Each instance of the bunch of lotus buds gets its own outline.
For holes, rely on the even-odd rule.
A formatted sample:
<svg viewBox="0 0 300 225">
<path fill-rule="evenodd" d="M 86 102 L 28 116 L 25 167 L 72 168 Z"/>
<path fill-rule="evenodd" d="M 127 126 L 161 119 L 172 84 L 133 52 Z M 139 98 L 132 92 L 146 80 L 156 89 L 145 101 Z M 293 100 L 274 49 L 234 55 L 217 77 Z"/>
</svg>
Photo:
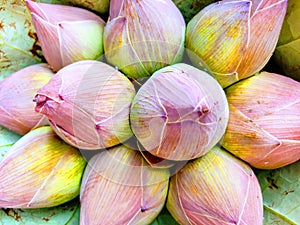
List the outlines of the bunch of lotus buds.
<svg viewBox="0 0 300 225">
<path fill-rule="evenodd" d="M 164 0 L 36 0 L 4 0 L 4 6 L 0 8 L 0 208 L 28 210 L 47 209 L 73 203 L 80 208 L 70 221 L 76 225 L 138 224 L 142 225 L 169 224 L 215 224 L 264 225 L 265 221 L 265 197 L 257 176 L 260 170 L 280 169 L 295 163 L 300 159 L 300 86 L 296 68 L 300 68 L 299 60 L 288 61 L 275 67 L 273 63 L 288 51 L 285 44 L 294 49 L 300 48 L 295 19 L 298 4 L 287 0 L 193 0 L 180 1 Z M 288 25 L 289 29 L 288 38 L 282 36 Z M 275 181 L 267 177 L 272 182 L 271 187 L 276 187 Z M 2 14 L 11 16 L 2 21 Z M 282 70 L 287 64 L 294 67 Z M 291 193 L 300 195 L 296 188 Z M 160 218 L 165 214 L 170 220 Z M 21 39 L 27 42 L 21 47 Z M 10 3 L 17 7 L 14 12 Z M 281 218 L 286 218 L 276 211 Z"/>
</svg>

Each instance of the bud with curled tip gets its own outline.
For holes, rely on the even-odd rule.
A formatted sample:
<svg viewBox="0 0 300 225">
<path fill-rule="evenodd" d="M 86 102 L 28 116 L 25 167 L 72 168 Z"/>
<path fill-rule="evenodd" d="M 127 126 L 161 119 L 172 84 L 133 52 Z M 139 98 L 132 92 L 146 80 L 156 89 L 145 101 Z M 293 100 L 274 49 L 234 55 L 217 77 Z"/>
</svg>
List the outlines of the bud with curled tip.
<svg viewBox="0 0 300 225">
<path fill-rule="evenodd" d="M 300 159 L 300 83 L 290 78 L 274 73 L 263 72 L 232 85 L 225 90 L 229 106 L 230 114 L 228 126 L 221 144 L 225 148 L 233 154 L 247 162 L 254 167 L 262 169 L 275 169 L 292 163 Z"/>
<path fill-rule="evenodd" d="M 141 1 L 123 0 L 110 0 L 110 16 L 104 31 L 104 48 L 105 56 L 109 63 L 119 68 L 123 73 L 132 78 L 142 78 L 147 77 L 157 70 L 165 66 L 179 62 L 183 58 L 186 25 L 182 15 L 174 3 L 170 0 L 145 0 Z"/>
<path fill-rule="evenodd" d="M 32 101 L 37 92 L 41 87 L 47 83 L 54 74 L 51 70 L 47 64 L 36 64 L 22 69 L 12 74 L 0 82 L 0 125 L 5 127 L 19 134 L 23 135 L 28 132 L 32 129 L 37 126 L 45 125 L 48 122 L 44 119 L 42 114 L 35 112 L 35 103 Z"/>
<path fill-rule="evenodd" d="M 79 195 L 79 192 L 81 179 L 86 163 L 78 150 L 62 141 L 53 131 L 49 126 L 44 126 L 31 131 L 18 140 L 9 150 L 6 156 L 0 162 L 0 207 L 7 208 L 42 208 L 56 206 L 69 201 Z"/>
<path fill-rule="evenodd" d="M 80 225 L 103 224 L 140 224 L 138 225 L 150 224 L 158 215 L 162 209 L 166 199 L 169 181 L 169 171 L 165 169 L 156 169 L 147 164 L 139 152 L 122 145 L 120 145 L 111 149 L 102 151 L 93 157 L 89 162 L 83 176 L 80 194 L 81 209 L 80 220 Z"/>
<path fill-rule="evenodd" d="M 240 80 L 253 75 L 261 70 L 267 63 L 271 57 L 275 49 L 286 12 L 287 6 L 287 0 L 224 0 L 212 4 L 206 7 L 197 14 L 187 25 L 186 42 L 189 57 L 195 66 L 206 69 L 219 81 L 222 87 L 226 87 Z"/>
<path fill-rule="evenodd" d="M 224 134 L 227 125 L 229 114 L 228 105 L 224 91 L 217 81 L 207 73 L 187 64 L 180 63 L 163 68 L 157 71 L 143 84 L 134 98 L 131 107 L 130 117 L 131 127 L 133 132 L 143 147 L 153 155 L 164 159 L 173 160 L 190 160 L 202 156 L 218 143 Z"/>
<path fill-rule="evenodd" d="M 60 70 L 51 80 L 38 91 L 35 98 L 36 106 L 35 110 L 47 116 L 51 126 L 58 135 L 69 144 L 82 149 L 90 150 L 101 149 L 114 146 L 130 138 L 132 134 L 129 124 L 129 111 L 132 100 L 135 94 L 135 90 L 133 85 L 126 76 L 112 67 L 102 62 L 91 60 L 84 60 L 69 65 Z"/>
<path fill-rule="evenodd" d="M 84 60 L 95 60 L 100 58 L 103 54 L 103 34 L 105 23 L 99 16 L 87 10 L 80 8 L 70 6 L 53 4 L 41 3 L 25 0 L 26 3 L 31 12 L 33 23 L 37 33 L 38 38 L 41 44 L 42 51 L 45 58 L 54 71 L 57 71 L 63 67 L 77 61 Z"/>
<path fill-rule="evenodd" d="M 229 153 L 217 147 L 215 147 L 204 156 L 190 162 L 177 173 L 171 177 L 166 207 L 174 218 L 182 225 L 199 224 L 212 224 L 225 225 L 234 224 L 263 225 L 263 205 L 261 189 L 257 179 L 250 166 L 235 157 Z"/>
</svg>

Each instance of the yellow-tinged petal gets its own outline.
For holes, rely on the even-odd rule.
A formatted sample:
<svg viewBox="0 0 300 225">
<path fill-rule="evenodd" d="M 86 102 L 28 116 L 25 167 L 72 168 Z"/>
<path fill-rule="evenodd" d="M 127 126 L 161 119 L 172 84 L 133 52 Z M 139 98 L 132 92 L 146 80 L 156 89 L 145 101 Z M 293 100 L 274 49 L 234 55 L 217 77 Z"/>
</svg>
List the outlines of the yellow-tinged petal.
<svg viewBox="0 0 300 225">
<path fill-rule="evenodd" d="M 224 0 L 208 6 L 199 12 L 189 23 L 187 27 L 186 42 L 189 57 L 194 65 L 204 68 L 210 72 L 220 83 L 225 88 L 240 80 L 253 75 L 264 67 L 270 58 L 275 48 L 283 22 L 287 7 L 287 0 L 253 0 L 249 1 L 229 0 Z"/>
<path fill-rule="evenodd" d="M 260 161 L 264 157 L 266 153 L 279 146 L 280 146 L 280 141 L 276 138 L 263 129 L 256 123 L 250 118 L 246 116 L 233 105 L 229 104 L 229 108 L 230 112 L 229 121 L 226 132 L 223 138 L 222 142 L 222 146 L 228 150 L 235 155 L 237 155 L 244 160 L 251 163 L 252 162 Z"/>
<path fill-rule="evenodd" d="M 79 188 L 82 174 L 86 163 L 78 150 L 68 145 L 58 138 L 49 126 L 45 126 L 31 131 L 16 142 L 9 151 L 5 158 L 0 163 L 0 206 L 8 208 L 39 208 L 56 206 L 75 198 L 79 193 Z"/>
<path fill-rule="evenodd" d="M 282 25 L 285 15 L 287 7 L 287 0 L 274 0 L 272 1 L 264 1 L 255 12 L 251 15 L 250 28 L 250 38 L 248 46 L 242 57 L 242 62 L 241 62 L 237 71 L 239 80 L 250 76 L 259 71 L 264 67 L 271 57 L 275 49 L 278 40 Z"/>
<path fill-rule="evenodd" d="M 87 21 L 69 22 L 60 22 L 57 29 L 60 45 L 60 53 L 63 65 L 68 65 L 74 62 L 82 60 L 94 59 L 98 59 L 102 57 L 103 51 L 103 44 L 102 39 L 104 28 L 104 23 L 101 24 L 97 21 Z"/>
<path fill-rule="evenodd" d="M 220 225 L 237 224 L 254 224 L 261 225 L 263 222 L 263 208 L 262 197 L 260 187 L 255 175 L 249 166 L 223 150 L 215 146 L 212 150 L 202 157 L 190 162 L 171 178 L 167 202 L 167 208 L 177 221 L 181 224 L 216 224 Z"/>
<path fill-rule="evenodd" d="M 168 170 L 158 169 L 154 169 L 147 164 L 138 152 L 121 145 L 107 151 L 103 151 L 92 158 L 89 163 L 86 169 L 83 177 L 80 195 L 81 207 L 80 225 L 97 224 L 149 224 L 160 212 L 165 202 L 168 186 L 169 174 Z"/>
<path fill-rule="evenodd" d="M 143 65 L 137 53 L 134 49 L 128 36 L 128 23 L 126 17 L 118 17 L 111 20 L 106 26 L 104 32 L 104 40 L 109 40 L 104 42 L 104 47 L 105 55 L 109 62 L 114 62 L 113 64 L 120 69 L 126 74 L 130 77 L 137 77 L 136 71 L 140 71 L 140 73 L 146 74 L 149 76 L 151 75 L 149 73 Z M 118 59 L 122 56 L 122 61 Z"/>
<path fill-rule="evenodd" d="M 287 77 L 281 75 L 264 72 L 248 78 L 233 85 L 226 89 L 226 94 L 229 105 L 230 114 L 227 129 L 221 144 L 229 151 L 238 157 L 246 161 L 254 167 L 262 169 L 275 169 L 292 163 L 300 159 L 300 87 L 300 83 Z"/>
<path fill-rule="evenodd" d="M 136 2 L 127 0 L 121 1 L 111 1 L 110 17 L 104 32 L 104 48 L 106 57 L 108 62 L 116 66 L 129 77 L 137 78 L 141 78 L 149 76 L 157 70 L 165 66 L 176 63 L 182 59 L 184 48 L 185 23 L 183 17 L 178 9 L 172 1 L 148 0 Z"/>
<path fill-rule="evenodd" d="M 186 40 L 186 46 L 188 50 L 188 53 L 193 63 L 199 67 L 206 68 L 214 74 L 217 74 L 219 82 L 223 85 L 223 79 L 228 79 L 227 76 L 233 77 L 231 79 L 236 80 L 236 75 L 235 73 L 240 63 L 241 58 L 248 44 L 249 32 L 250 9 L 251 5 L 251 1 L 233 1 L 229 2 L 220 2 L 212 4 L 201 11 L 190 21 L 187 27 Z M 205 65 L 201 65 L 203 61 Z"/>
</svg>

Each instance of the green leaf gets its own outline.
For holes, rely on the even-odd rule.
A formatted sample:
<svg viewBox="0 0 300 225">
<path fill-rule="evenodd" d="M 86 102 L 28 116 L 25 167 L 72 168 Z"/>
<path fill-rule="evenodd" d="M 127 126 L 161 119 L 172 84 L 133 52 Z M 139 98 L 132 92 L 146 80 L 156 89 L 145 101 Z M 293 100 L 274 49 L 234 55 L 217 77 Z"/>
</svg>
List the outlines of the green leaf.
<svg viewBox="0 0 300 225">
<path fill-rule="evenodd" d="M 3 209 L 5 208 L 0 209 L 0 224 L 11 225 L 79 225 L 80 208 L 79 201 L 76 197 L 76 199 L 62 205 L 55 207 L 39 209 Z"/>
<path fill-rule="evenodd" d="M 284 72 L 285 74 L 294 79 L 300 81 L 300 38 L 283 45 L 277 46 L 275 51 L 273 55 L 273 58 L 275 61 L 280 67 Z"/>
<path fill-rule="evenodd" d="M 25 4 L 25 0 L 1 0 L 0 11 L 0 81 L 11 74 L 27 66 L 41 62 L 41 58 L 42 54 L 32 22 L 30 13 Z"/>
<path fill-rule="evenodd" d="M 1 126 L 0 127 L 0 147 L 8 145 L 10 145 L 14 144 L 17 140 L 21 138 L 21 135 L 19 135 Z"/>
<path fill-rule="evenodd" d="M 256 174 L 261 186 L 263 196 L 264 206 L 264 225 L 295 225 L 300 224 L 300 161 L 297 162 L 292 164 L 275 170 L 256 170 Z"/>
<path fill-rule="evenodd" d="M 173 0 L 173 1 L 177 7 L 181 12 L 187 24 L 198 12 L 199 12 L 205 7 L 212 3 L 218 1 L 216 0 Z"/>
<path fill-rule="evenodd" d="M 10 148 L 17 140 L 21 138 L 21 136 L 1 126 L 0 127 L 0 161 L 2 160 L 5 155 L 6 155 Z"/>
<path fill-rule="evenodd" d="M 272 57 L 276 65 L 278 65 L 285 75 L 297 80 L 300 81 L 300 0 L 288 0 L 288 5 L 286 14 L 282 26 L 280 35 L 278 40 L 276 49 Z"/>
<path fill-rule="evenodd" d="M 150 225 L 179 225 L 171 215 L 166 208 L 163 208 L 163 209 L 158 216 Z"/>
</svg>

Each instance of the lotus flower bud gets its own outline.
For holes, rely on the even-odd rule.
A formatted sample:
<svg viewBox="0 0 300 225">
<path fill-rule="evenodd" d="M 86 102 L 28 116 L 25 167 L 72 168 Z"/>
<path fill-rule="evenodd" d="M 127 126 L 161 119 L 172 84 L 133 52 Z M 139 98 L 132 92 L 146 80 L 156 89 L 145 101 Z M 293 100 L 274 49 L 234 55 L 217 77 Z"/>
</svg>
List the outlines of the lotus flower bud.
<svg viewBox="0 0 300 225">
<path fill-rule="evenodd" d="M 183 63 L 179 63 L 159 70 L 152 75 L 139 90 L 132 103 L 130 117 L 132 131 L 145 149 L 155 156 L 166 159 L 173 160 L 188 160 L 202 156 L 214 146 L 220 140 L 224 133 L 227 125 L 229 114 L 228 106 L 225 94 L 218 82 L 208 74 L 196 68 Z"/>
<path fill-rule="evenodd" d="M 19 70 L 30 65 L 40 63 L 41 61 L 42 54 L 40 45 L 37 39 L 37 36 L 33 24 L 32 24 L 30 12 L 26 6 L 25 2 L 22 0 L 15 1 L 9 0 L 1 0 L 0 7 L 0 76 L 0 81 L 6 77 Z"/>
<path fill-rule="evenodd" d="M 206 6 L 214 2 L 216 2 L 216 0 L 173 0 L 173 1 L 178 8 L 180 10 L 184 17 L 187 24 L 201 9 L 202 9 Z"/>
<path fill-rule="evenodd" d="M 0 207 L 11 208 L 39 208 L 56 206 L 66 202 L 74 198 L 79 194 L 79 190 L 81 179 L 86 162 L 78 150 L 68 145 L 58 138 L 49 126 L 44 126 L 31 131 L 25 135 L 14 144 L 5 157 L 0 163 Z"/>
<path fill-rule="evenodd" d="M 35 98 L 36 106 L 37 111 L 47 116 L 52 127 L 59 136 L 68 143 L 82 149 L 99 149 L 114 146 L 130 138 L 132 134 L 129 124 L 129 115 L 130 105 L 135 93 L 134 87 L 127 77 L 107 64 L 98 61 L 86 60 L 68 65 L 62 69 L 45 85 L 39 91 Z"/>
<path fill-rule="evenodd" d="M 24 134 L 28 132 L 33 128 L 41 125 L 45 125 L 46 121 L 43 121 L 43 116 L 35 111 L 35 105 L 33 99 L 37 92 L 43 85 L 47 83 L 54 74 L 46 64 L 38 64 L 29 66 L 18 71 L 13 74 L 0 82 L 0 125 L 1 125 L 19 134 Z"/>
<path fill-rule="evenodd" d="M 186 37 L 186 45 L 190 59 L 196 67 L 204 68 L 210 72 L 220 83 L 222 87 L 226 87 L 240 80 L 250 76 L 261 70 L 267 63 L 275 49 L 286 11 L 287 5 L 287 0 L 225 0 L 209 5 L 202 10 L 188 23 Z"/>
<path fill-rule="evenodd" d="M 11 147 L 21 136 L 5 128 L 0 126 L 0 162 L 2 159 L 7 153 Z"/>
<path fill-rule="evenodd" d="M 172 215 L 181 225 L 190 224 L 216 224 L 221 225 L 236 224 L 263 225 L 263 206 L 261 190 L 257 179 L 254 173 L 247 164 L 215 146 L 212 150 L 202 157 L 190 162 L 171 178 L 166 207 Z"/>
<path fill-rule="evenodd" d="M 43 53 L 50 66 L 56 71 L 67 65 L 77 61 L 88 59 L 94 60 L 100 58 L 103 53 L 103 41 L 102 41 L 105 22 L 97 15 L 87 10 L 70 6 L 42 3 L 38 3 L 28 0 L 26 0 L 26 3 L 31 12 L 32 18 Z"/>
<path fill-rule="evenodd" d="M 230 114 L 228 126 L 222 144 L 226 149 L 238 157 L 246 161 L 254 167 L 264 169 L 275 169 L 292 163 L 300 159 L 300 104 L 299 100 L 300 92 L 300 83 L 290 78 L 276 74 L 263 72 L 260 74 L 246 79 L 237 83 L 226 89 L 226 93 L 229 104 Z"/>
<path fill-rule="evenodd" d="M 134 78 L 141 78 L 149 76 L 157 70 L 165 66 L 179 62 L 182 58 L 184 50 L 185 23 L 182 14 L 171 0 L 145 0 L 141 1 L 121 0 L 110 0 L 110 17 L 104 31 L 104 51 L 108 62 L 116 66 L 129 77 Z"/>
<path fill-rule="evenodd" d="M 281 69 L 289 76 L 299 81 L 300 81 L 300 23 L 299 25 L 300 17 L 300 2 L 297 0 L 288 0 L 288 6 L 287 11 L 279 38 L 276 49 L 273 56 L 274 60 Z"/>
<path fill-rule="evenodd" d="M 148 224 L 155 219 L 163 207 L 166 199 L 169 181 L 169 174 L 168 170 L 162 169 L 157 169 L 153 168 L 146 163 L 138 151 L 133 150 L 123 145 L 120 145 L 107 151 L 103 151 L 94 156 L 89 162 L 83 176 L 80 194 L 81 209 L 80 220 L 80 225 L 97 224 Z"/>
</svg>

